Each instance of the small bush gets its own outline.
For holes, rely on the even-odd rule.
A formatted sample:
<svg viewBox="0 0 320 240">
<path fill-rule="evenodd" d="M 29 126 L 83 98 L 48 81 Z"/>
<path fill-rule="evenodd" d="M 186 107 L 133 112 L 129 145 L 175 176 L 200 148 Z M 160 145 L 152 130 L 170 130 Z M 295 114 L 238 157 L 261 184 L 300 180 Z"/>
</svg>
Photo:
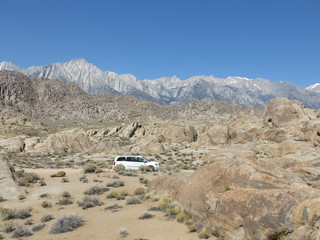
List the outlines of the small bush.
<svg viewBox="0 0 320 240">
<path fill-rule="evenodd" d="M 126 202 L 127 205 L 140 204 L 141 202 L 140 198 L 133 196 L 129 198 L 128 198 Z"/>
<path fill-rule="evenodd" d="M 0 197 L 0 202 L 6 201 L 1 195 Z"/>
<path fill-rule="evenodd" d="M 89 181 L 86 175 L 84 175 L 80 177 L 79 180 L 80 182 L 84 183 L 88 183 Z"/>
<path fill-rule="evenodd" d="M 125 228 L 120 228 L 119 231 L 120 237 L 123 238 L 127 237 L 129 234 L 127 229 Z"/>
<path fill-rule="evenodd" d="M 182 212 L 179 212 L 176 216 L 177 221 L 182 223 L 186 223 L 191 219 L 192 219 L 191 215 L 185 211 L 180 211 Z"/>
<path fill-rule="evenodd" d="M 43 198 L 49 198 L 51 196 L 47 193 L 43 193 L 45 194 L 42 194 L 38 197 Z"/>
<path fill-rule="evenodd" d="M 72 195 L 69 193 L 71 192 L 65 191 L 60 195 L 64 198 L 72 198 Z"/>
<path fill-rule="evenodd" d="M 168 208 L 169 204 L 173 201 L 172 200 L 171 198 L 167 196 L 162 196 L 164 197 L 161 197 L 158 203 L 158 206 L 160 210 L 164 211 Z"/>
<path fill-rule="evenodd" d="M 59 205 L 68 205 L 73 204 L 73 200 L 69 198 L 64 198 L 60 199 L 57 203 Z"/>
<path fill-rule="evenodd" d="M 68 178 L 67 177 L 63 177 L 61 180 L 61 183 L 65 183 L 70 182 Z"/>
<path fill-rule="evenodd" d="M 149 166 L 143 165 L 139 167 L 140 172 L 143 172 L 141 173 L 145 172 L 149 172 L 151 170 Z"/>
<path fill-rule="evenodd" d="M 78 214 L 70 213 L 72 214 L 67 214 L 63 216 L 58 218 L 54 224 L 50 227 L 49 233 L 54 234 L 62 233 L 72 231 L 84 225 L 85 221 L 83 216 Z"/>
<path fill-rule="evenodd" d="M 51 214 L 47 214 L 43 216 L 42 215 L 41 222 L 45 223 L 44 222 L 52 221 L 50 220 L 54 219 L 53 215 Z"/>
<path fill-rule="evenodd" d="M 228 186 L 225 186 L 224 190 L 227 191 L 231 190 L 231 187 L 227 185 Z"/>
<path fill-rule="evenodd" d="M 15 211 L 17 210 L 14 210 L 6 208 L 2 208 L 0 209 L 1 215 L 3 220 L 10 220 L 15 219 Z"/>
<path fill-rule="evenodd" d="M 120 164 L 116 165 L 113 169 L 115 169 L 113 170 L 119 173 L 120 171 L 124 171 L 125 169 L 124 165 Z"/>
<path fill-rule="evenodd" d="M 65 177 L 66 176 L 66 172 L 64 171 L 60 171 L 54 174 L 50 175 L 50 177 Z"/>
<path fill-rule="evenodd" d="M 204 229 L 203 228 L 199 234 L 199 238 L 204 239 L 208 239 L 211 235 L 209 231 L 205 228 Z"/>
<path fill-rule="evenodd" d="M 108 187 L 112 187 L 116 188 L 121 187 L 125 185 L 124 183 L 125 182 L 120 180 L 116 180 L 112 182 L 107 184 L 106 186 Z"/>
<path fill-rule="evenodd" d="M 105 207 L 105 210 L 110 210 L 115 211 L 121 208 L 123 208 L 123 207 L 117 204 L 115 204 Z"/>
<path fill-rule="evenodd" d="M 80 202 L 79 203 L 78 205 L 82 207 L 82 209 L 93 208 L 91 207 L 100 206 L 104 204 L 96 198 L 86 197 Z"/>
<path fill-rule="evenodd" d="M 41 224 L 37 225 L 33 227 L 32 226 L 32 231 L 35 232 L 37 232 L 43 229 L 46 225 L 47 224 Z"/>
<path fill-rule="evenodd" d="M 39 186 L 46 186 L 46 182 L 44 180 L 40 180 L 39 182 Z"/>
<path fill-rule="evenodd" d="M 154 215 L 147 212 L 144 213 L 137 218 L 141 220 L 145 219 L 149 219 L 154 217 Z"/>
<path fill-rule="evenodd" d="M 99 195 L 105 192 L 109 191 L 109 188 L 96 186 L 94 186 L 88 189 L 83 193 L 86 195 Z"/>
<path fill-rule="evenodd" d="M 144 195 L 145 193 L 145 189 L 140 187 L 138 188 L 134 191 L 134 195 Z"/>
<path fill-rule="evenodd" d="M 33 225 L 33 219 L 28 219 L 25 223 L 25 225 Z"/>
<path fill-rule="evenodd" d="M 51 208 L 52 207 L 52 203 L 51 203 L 47 201 L 43 201 L 41 204 L 42 207 L 45 208 Z"/>
<path fill-rule="evenodd" d="M 28 218 L 32 216 L 30 212 L 32 211 L 29 209 L 21 209 L 16 211 L 14 216 L 15 216 L 16 219 L 24 219 Z"/>
<path fill-rule="evenodd" d="M 14 231 L 16 229 L 16 225 L 11 221 L 10 221 L 6 223 L 5 222 L 4 227 L 2 231 L 6 233 L 10 233 Z"/>
<path fill-rule="evenodd" d="M 115 191 L 111 191 L 107 196 L 107 198 L 111 199 L 112 198 L 118 198 L 120 194 L 119 193 Z"/>
<path fill-rule="evenodd" d="M 95 173 L 95 172 L 97 168 L 97 166 L 93 164 L 90 164 L 85 166 L 84 165 L 83 172 L 84 173 L 86 174 L 87 173 Z"/>
<path fill-rule="evenodd" d="M 32 235 L 32 233 L 29 229 L 24 226 L 18 225 L 20 226 L 17 226 L 13 233 L 12 238 L 16 238 L 27 237 Z"/>
</svg>

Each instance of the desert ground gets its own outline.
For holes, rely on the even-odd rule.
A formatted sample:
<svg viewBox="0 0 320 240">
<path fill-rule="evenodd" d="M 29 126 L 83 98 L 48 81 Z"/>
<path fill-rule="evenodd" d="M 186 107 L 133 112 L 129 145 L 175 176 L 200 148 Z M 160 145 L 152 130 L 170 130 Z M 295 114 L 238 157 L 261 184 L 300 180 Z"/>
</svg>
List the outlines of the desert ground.
<svg viewBox="0 0 320 240">
<path fill-rule="evenodd" d="M 174 219 L 165 216 L 165 212 L 153 211 L 149 211 L 150 207 L 156 206 L 157 202 L 152 199 L 144 199 L 138 204 L 134 204 L 130 205 L 126 204 L 126 199 L 122 200 L 110 199 L 106 197 L 111 191 L 127 191 L 129 195 L 133 195 L 135 190 L 139 187 L 145 189 L 145 185 L 139 182 L 139 177 L 151 180 L 159 173 L 145 173 L 135 172 L 133 176 L 121 176 L 112 170 L 108 169 L 100 173 L 94 173 L 86 174 L 89 183 L 83 183 L 78 180 L 83 174 L 81 169 L 71 169 L 63 169 L 66 173 L 69 182 L 62 183 L 59 177 L 51 177 L 49 176 L 62 170 L 60 169 L 27 169 L 26 171 L 35 173 L 46 182 L 46 186 L 40 186 L 37 184 L 24 188 L 24 194 L 27 199 L 19 200 L 8 200 L 0 203 L 0 208 L 21 209 L 31 209 L 31 215 L 28 219 L 10 221 L 15 224 L 20 224 L 25 226 L 26 221 L 32 220 L 32 225 L 28 226 L 30 229 L 34 226 L 42 224 L 41 219 L 45 214 L 52 214 L 54 219 L 48 222 L 45 222 L 46 226 L 39 232 L 35 232 L 30 236 L 22 239 L 50 239 L 54 240 L 63 239 L 158 239 L 199 239 L 196 233 L 190 233 L 186 225 L 178 222 Z M 77 213 L 85 217 L 85 224 L 77 230 L 71 232 L 56 234 L 48 234 L 49 228 L 56 219 L 68 213 Z M 124 186 L 116 188 L 112 188 L 107 192 L 94 197 L 99 199 L 103 204 L 100 206 L 84 209 L 76 204 L 84 198 L 84 191 L 94 186 L 98 186 L 105 187 L 107 183 L 113 182 L 115 180 L 124 181 Z M 69 192 L 73 203 L 68 205 L 61 205 L 57 204 L 63 192 Z M 147 211 L 155 216 L 151 218 L 139 220 L 138 217 Z M 113 210 L 105 210 L 106 206 L 117 204 L 122 207 L 113 212 Z M 45 201 L 51 203 L 53 207 L 45 208 L 40 205 Z M 1 233 L 5 239 L 10 239 L 13 233 Z M 123 230 L 129 234 L 123 237 L 120 233 Z M 4 227 L 8 222 L 1 220 L 1 226 Z M 48 197 L 39 197 L 47 192 Z"/>
</svg>

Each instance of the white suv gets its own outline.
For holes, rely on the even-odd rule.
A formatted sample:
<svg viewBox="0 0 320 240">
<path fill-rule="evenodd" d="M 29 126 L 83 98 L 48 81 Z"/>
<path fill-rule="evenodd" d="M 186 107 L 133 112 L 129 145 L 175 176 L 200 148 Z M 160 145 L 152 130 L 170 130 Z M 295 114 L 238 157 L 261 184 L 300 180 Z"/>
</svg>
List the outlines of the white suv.
<svg viewBox="0 0 320 240">
<path fill-rule="evenodd" d="M 142 166 L 149 166 L 149 168 L 153 171 L 159 169 L 160 165 L 158 162 L 152 161 L 144 157 L 140 156 L 117 156 L 114 161 L 113 163 L 113 167 L 115 167 L 117 165 L 123 165 L 126 169 L 139 170 L 139 167 Z"/>
</svg>

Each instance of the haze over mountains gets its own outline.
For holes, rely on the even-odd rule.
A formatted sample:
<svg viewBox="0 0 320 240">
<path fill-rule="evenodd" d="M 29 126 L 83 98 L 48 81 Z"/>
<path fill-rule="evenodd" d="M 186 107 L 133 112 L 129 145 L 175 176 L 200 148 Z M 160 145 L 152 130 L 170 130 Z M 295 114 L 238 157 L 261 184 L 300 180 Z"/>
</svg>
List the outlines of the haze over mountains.
<svg viewBox="0 0 320 240">
<path fill-rule="evenodd" d="M 235 105 L 262 106 L 266 105 L 270 99 L 281 97 L 302 101 L 308 108 L 320 108 L 320 84 L 313 85 L 305 89 L 283 81 L 273 82 L 264 78 L 251 79 L 240 77 L 217 78 L 213 76 L 195 76 L 185 80 L 182 80 L 175 76 L 171 77 L 167 77 L 151 80 L 139 80 L 135 76 L 128 74 L 118 74 L 108 71 L 104 72 L 92 64 L 82 59 L 77 59 L 62 63 L 56 63 L 46 66 L 34 66 L 23 69 L 9 62 L 0 62 L 0 70 L 11 70 L 21 72 L 32 78 L 39 78 L 60 79 L 63 83 L 76 82 L 85 92 L 93 94 L 112 94 L 130 96 L 162 104 L 177 104 L 200 100 L 221 100 Z"/>
</svg>

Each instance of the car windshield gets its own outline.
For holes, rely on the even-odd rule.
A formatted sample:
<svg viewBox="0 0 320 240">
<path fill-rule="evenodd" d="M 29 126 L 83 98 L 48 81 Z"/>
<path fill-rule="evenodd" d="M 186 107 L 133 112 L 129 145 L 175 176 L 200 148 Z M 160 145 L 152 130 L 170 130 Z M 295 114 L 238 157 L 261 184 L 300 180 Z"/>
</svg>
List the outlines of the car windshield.
<svg viewBox="0 0 320 240">
<path fill-rule="evenodd" d="M 149 162 L 150 162 L 150 160 L 144 157 L 142 157 L 143 160 Z"/>
</svg>

